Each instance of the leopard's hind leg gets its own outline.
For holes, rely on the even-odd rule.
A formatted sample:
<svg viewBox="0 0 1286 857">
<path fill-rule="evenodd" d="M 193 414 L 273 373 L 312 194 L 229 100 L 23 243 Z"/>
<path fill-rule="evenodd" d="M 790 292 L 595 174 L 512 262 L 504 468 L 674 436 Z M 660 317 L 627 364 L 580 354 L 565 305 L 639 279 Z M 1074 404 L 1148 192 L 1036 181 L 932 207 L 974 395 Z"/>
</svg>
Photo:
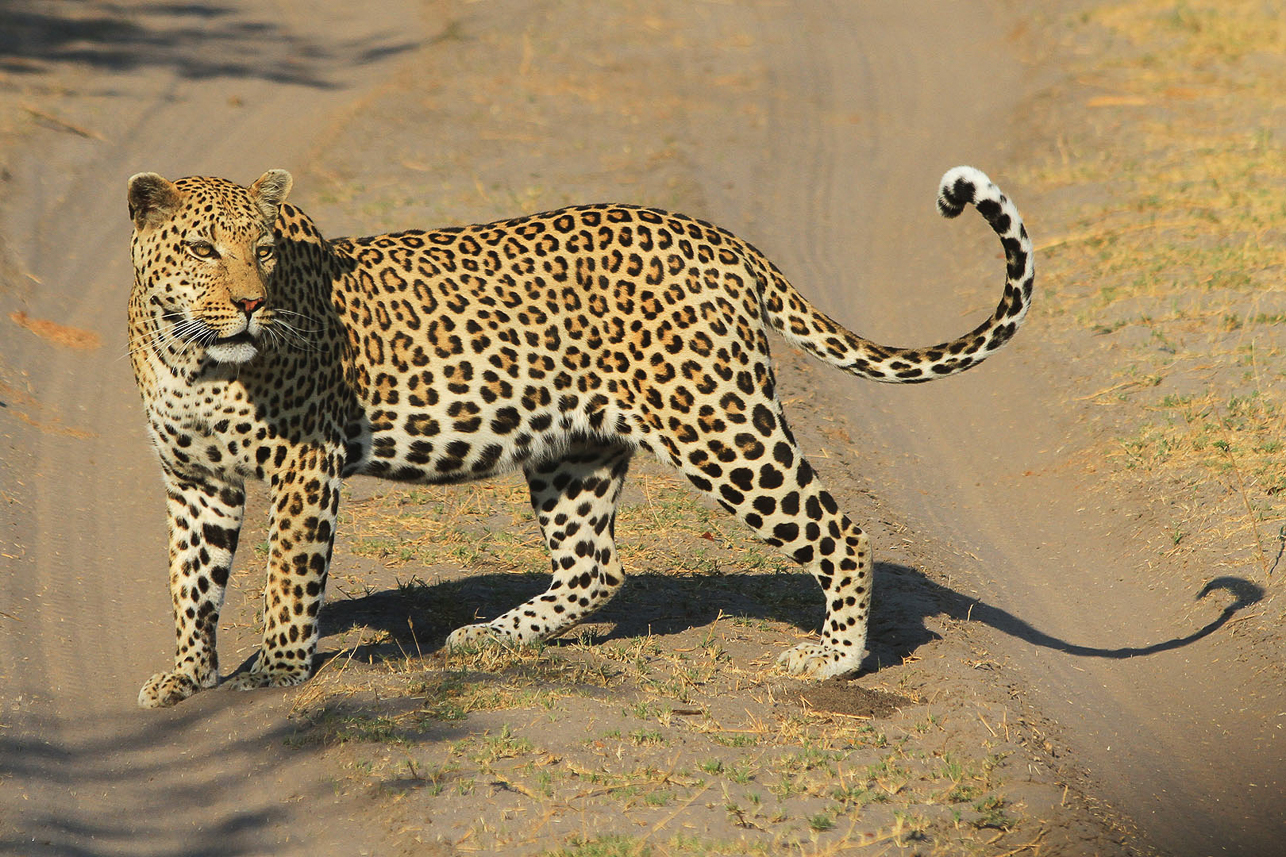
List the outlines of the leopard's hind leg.
<svg viewBox="0 0 1286 857">
<path fill-rule="evenodd" d="M 447 647 L 457 648 L 486 640 L 522 644 L 553 638 L 570 629 L 608 601 L 622 586 L 624 577 L 615 542 L 614 533 L 617 503 L 633 451 L 630 447 L 587 440 L 573 445 L 563 457 L 525 468 L 533 507 L 551 556 L 552 579 L 549 590 L 491 621 L 462 627 L 448 636 Z"/>
<path fill-rule="evenodd" d="M 784 652 L 777 662 L 792 674 L 822 679 L 855 671 L 864 659 L 873 581 L 873 560 L 869 537 L 840 511 L 830 493 L 822 487 L 813 469 L 801 453 L 784 420 L 778 403 L 768 395 L 753 397 L 744 410 L 751 418 L 734 424 L 690 448 L 673 449 L 670 459 L 697 487 L 744 521 L 764 540 L 804 566 L 818 582 L 826 598 L 826 616 L 819 641 L 801 643 Z"/>
</svg>

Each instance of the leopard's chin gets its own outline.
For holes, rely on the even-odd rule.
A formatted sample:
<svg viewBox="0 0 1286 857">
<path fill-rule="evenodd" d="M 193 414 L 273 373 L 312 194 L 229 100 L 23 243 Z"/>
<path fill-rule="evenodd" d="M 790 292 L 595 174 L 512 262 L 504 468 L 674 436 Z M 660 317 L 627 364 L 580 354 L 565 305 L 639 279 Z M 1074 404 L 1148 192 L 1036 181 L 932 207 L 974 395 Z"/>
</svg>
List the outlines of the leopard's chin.
<svg viewBox="0 0 1286 857">
<path fill-rule="evenodd" d="M 237 334 L 217 339 L 207 345 L 206 350 L 207 355 L 217 361 L 223 363 L 238 364 L 247 362 L 255 357 L 259 352 L 258 339 L 246 329 Z"/>
</svg>

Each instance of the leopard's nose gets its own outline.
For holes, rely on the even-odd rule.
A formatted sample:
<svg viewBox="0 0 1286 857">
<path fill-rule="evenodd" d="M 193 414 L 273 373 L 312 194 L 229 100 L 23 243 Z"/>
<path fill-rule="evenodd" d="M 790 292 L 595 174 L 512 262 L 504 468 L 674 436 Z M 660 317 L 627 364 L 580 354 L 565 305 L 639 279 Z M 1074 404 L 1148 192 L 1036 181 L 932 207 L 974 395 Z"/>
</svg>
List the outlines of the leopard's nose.
<svg viewBox="0 0 1286 857">
<path fill-rule="evenodd" d="M 251 315 L 265 303 L 265 298 L 234 298 L 232 302 L 248 317 Z"/>
</svg>

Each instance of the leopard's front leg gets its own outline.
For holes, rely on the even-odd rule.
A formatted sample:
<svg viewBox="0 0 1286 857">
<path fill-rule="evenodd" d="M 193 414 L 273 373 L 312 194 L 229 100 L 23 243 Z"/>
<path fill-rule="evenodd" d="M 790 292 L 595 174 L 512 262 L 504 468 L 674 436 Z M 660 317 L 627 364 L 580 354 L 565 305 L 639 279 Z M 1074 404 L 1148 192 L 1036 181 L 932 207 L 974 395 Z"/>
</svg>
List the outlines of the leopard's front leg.
<svg viewBox="0 0 1286 857">
<path fill-rule="evenodd" d="M 218 683 L 218 662 L 216 646 L 217 625 L 243 518 L 245 496 L 241 486 L 214 481 L 197 481 L 165 470 L 169 540 L 170 583 L 177 637 L 174 671 L 155 674 L 141 688 L 138 699 L 141 708 L 168 707 Z"/>
<path fill-rule="evenodd" d="M 331 554 L 341 485 L 339 453 L 303 449 L 271 479 L 271 503 L 268 571 L 263 604 L 263 640 L 254 664 L 246 672 L 233 676 L 227 683 L 230 688 L 244 690 L 263 687 L 282 687 L 300 684 L 310 677 L 319 634 L 318 613 L 322 605 Z"/>
</svg>

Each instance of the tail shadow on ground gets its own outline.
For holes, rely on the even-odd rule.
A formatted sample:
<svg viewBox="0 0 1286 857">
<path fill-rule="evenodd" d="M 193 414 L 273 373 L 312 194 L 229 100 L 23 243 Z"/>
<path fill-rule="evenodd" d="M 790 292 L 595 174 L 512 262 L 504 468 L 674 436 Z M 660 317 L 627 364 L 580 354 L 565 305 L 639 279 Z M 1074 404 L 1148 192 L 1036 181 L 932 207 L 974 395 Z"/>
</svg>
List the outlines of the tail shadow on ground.
<svg viewBox="0 0 1286 857">
<path fill-rule="evenodd" d="M 250 78 L 322 88 L 336 87 L 327 72 L 376 62 L 418 47 L 395 21 L 380 35 L 366 38 L 325 40 L 295 32 L 255 6 L 209 3 L 142 3 L 127 7 L 105 2 L 59 3 L 21 0 L 0 5 L 0 71 L 15 74 L 38 74 L 57 64 L 74 64 L 102 71 L 129 71 L 149 67 L 165 68 L 186 79 Z"/>
<path fill-rule="evenodd" d="M 1219 591 L 1233 597 L 1218 616 L 1195 631 L 1143 646 L 1116 647 L 1063 640 L 1042 631 L 1017 616 L 929 579 L 915 568 L 880 562 L 876 568 L 876 587 L 865 671 L 900 662 L 942 635 L 930 626 L 935 617 L 979 623 L 1032 644 L 1077 656 L 1120 659 L 1150 655 L 1189 645 L 1218 631 L 1240 611 L 1263 599 L 1264 588 L 1241 578 L 1219 577 L 1209 582 L 1197 596 L 1198 601 Z M 721 616 L 785 622 L 805 631 L 818 631 L 823 611 L 822 593 L 810 575 L 800 572 L 685 575 L 642 574 L 630 577 L 621 592 L 591 620 L 612 627 L 596 641 L 653 634 L 666 635 L 709 624 Z M 380 660 L 436 651 L 451 631 L 464 624 L 490 619 L 545 591 L 549 578 L 547 574 L 485 574 L 433 584 L 416 579 L 391 589 L 327 604 L 320 620 L 324 637 L 360 627 L 387 634 L 380 643 L 361 647 L 351 654 L 358 660 Z"/>
</svg>

